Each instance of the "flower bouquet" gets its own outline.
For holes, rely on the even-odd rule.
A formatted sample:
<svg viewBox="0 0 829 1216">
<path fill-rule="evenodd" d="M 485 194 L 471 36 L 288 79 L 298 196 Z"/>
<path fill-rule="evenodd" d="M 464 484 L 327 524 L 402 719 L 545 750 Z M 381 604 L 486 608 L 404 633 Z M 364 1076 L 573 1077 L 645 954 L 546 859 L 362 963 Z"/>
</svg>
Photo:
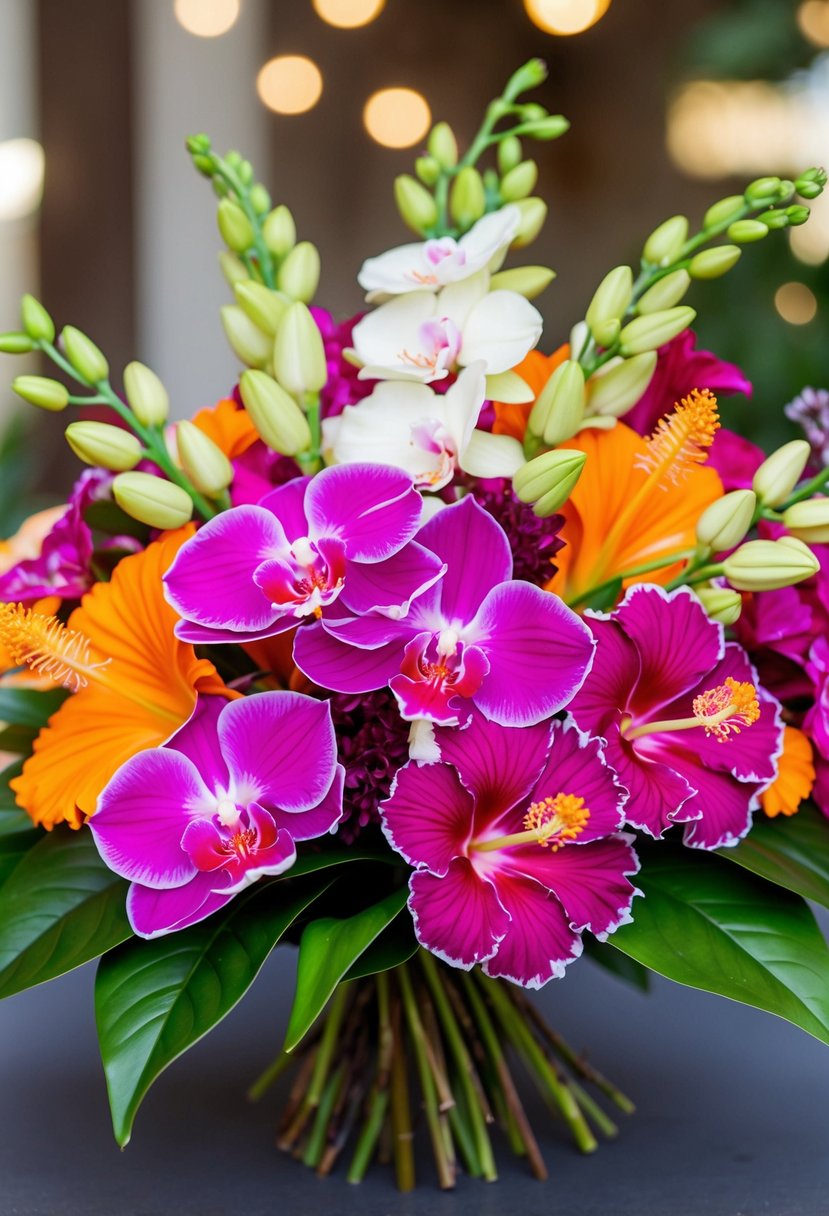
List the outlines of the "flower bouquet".
<svg viewBox="0 0 829 1216">
<path fill-rule="evenodd" d="M 24 297 L 21 330 L 0 335 L 3 352 L 41 352 L 57 375 L 17 377 L 17 394 L 47 411 L 106 406 L 113 420 L 81 418 L 65 428 L 70 447 L 87 465 L 66 506 L 33 517 L 3 547 L 0 580 L 0 749 L 8 754 L 0 801 L 0 995 L 11 995 L 99 956 L 95 1009 L 116 1139 L 126 1145 L 139 1104 L 157 1075 L 230 1012 L 280 940 L 298 945 L 295 998 L 281 1051 L 249 1092 L 259 1098 L 283 1071 L 294 1069 L 276 1142 L 324 1175 L 342 1159 L 349 1181 L 360 1181 L 373 1158 L 392 1162 L 401 1189 L 414 1185 L 413 1133 L 429 1138 L 441 1187 L 452 1187 L 458 1172 L 495 1179 L 494 1125 L 539 1178 L 546 1168 L 520 1093 L 533 1083 L 585 1153 L 618 1130 L 608 1110 L 632 1111 L 632 1102 L 545 1023 L 525 993 L 563 975 L 582 953 L 639 984 L 650 970 L 780 1014 L 829 1043 L 829 952 L 805 900 L 829 904 L 829 519 L 826 398 L 812 391 L 788 408 L 807 431 L 768 456 L 720 423 L 716 394 L 751 390 L 740 370 L 695 347 L 687 289 L 728 272 L 747 245 L 804 220 L 827 175 L 813 168 L 791 183 L 769 175 L 711 206 L 696 233 L 677 215 L 647 237 L 639 270 L 611 269 L 563 346 L 541 354 L 542 318 L 531 301 L 554 277 L 545 266 L 503 266 L 535 238 L 547 213 L 521 142 L 558 138 L 568 123 L 523 97 L 546 73 L 532 60 L 511 78 L 467 150 L 438 122 L 414 171 L 395 181 L 397 208 L 420 239 L 366 260 L 358 276 L 371 308 L 342 324 L 312 304 L 319 276 L 319 255 L 236 152 L 219 157 L 205 135 L 187 141 L 195 166 L 216 188 L 223 270 L 236 300 L 221 310 L 224 330 L 244 369 L 230 395 L 188 421 L 169 424 L 167 392 L 149 367 L 132 362 L 115 389 L 104 354 L 76 327 L 56 328 L 41 303 Z"/>
</svg>

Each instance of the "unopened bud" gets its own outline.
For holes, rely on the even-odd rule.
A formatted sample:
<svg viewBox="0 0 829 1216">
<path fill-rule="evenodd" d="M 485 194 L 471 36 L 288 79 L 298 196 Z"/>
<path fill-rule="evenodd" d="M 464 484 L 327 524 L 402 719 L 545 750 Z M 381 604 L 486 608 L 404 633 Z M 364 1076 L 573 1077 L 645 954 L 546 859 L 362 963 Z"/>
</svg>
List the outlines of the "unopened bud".
<svg viewBox="0 0 829 1216">
<path fill-rule="evenodd" d="M 793 440 L 783 445 L 769 456 L 759 467 L 754 475 L 752 486 L 760 502 L 765 506 L 773 508 L 782 505 L 792 492 L 803 474 L 811 454 L 810 444 L 804 440 Z"/>
<path fill-rule="evenodd" d="M 276 379 L 288 392 L 297 396 L 319 392 L 325 385 L 327 378 L 327 367 L 322 335 L 305 303 L 297 301 L 289 306 L 284 314 L 274 343 L 273 362 Z"/>
<path fill-rule="evenodd" d="M 112 481 L 112 492 L 116 502 L 129 516 L 156 529 L 165 530 L 181 527 L 192 518 L 193 504 L 190 496 L 179 486 L 148 473 L 132 471 L 118 474 Z"/>
<path fill-rule="evenodd" d="M 500 140 L 497 150 L 497 164 L 500 173 L 503 177 L 521 162 L 523 155 L 521 141 L 517 136 L 508 135 Z"/>
<path fill-rule="evenodd" d="M 256 183 L 251 188 L 249 192 L 249 199 L 252 207 L 257 216 L 261 216 L 267 214 L 271 208 L 271 200 L 270 195 L 265 186 L 260 183 Z"/>
<path fill-rule="evenodd" d="M 707 230 L 717 227 L 737 216 L 744 207 L 744 199 L 742 195 L 732 195 L 715 202 L 706 212 L 703 221 L 703 228 Z"/>
<path fill-rule="evenodd" d="M 531 121 L 531 125 L 522 125 L 523 131 L 534 139 L 541 141 L 549 141 L 557 139 L 569 130 L 570 123 L 563 115 L 547 115 L 536 120 Z M 525 124 L 527 121 L 526 116 L 522 116 Z"/>
<path fill-rule="evenodd" d="M 515 473 L 513 480 L 513 488 L 518 498 L 525 503 L 534 504 L 534 513 L 541 517 L 552 515 L 567 501 L 580 476 L 587 458 L 585 453 L 567 449 L 559 449 L 538 455 Z"/>
<path fill-rule="evenodd" d="M 169 416 L 169 397 L 166 389 L 157 374 L 140 362 L 133 361 L 124 369 L 123 378 L 125 394 L 138 422 L 144 426 L 153 427 L 162 427 Z"/>
<path fill-rule="evenodd" d="M 437 206 L 431 193 L 411 175 L 402 174 L 395 178 L 394 185 L 395 201 L 400 215 L 406 226 L 421 235 L 435 224 L 438 218 Z"/>
<path fill-rule="evenodd" d="M 35 348 L 33 340 L 26 333 L 13 331 L 0 334 L 0 353 L 12 355 L 28 353 Z"/>
<path fill-rule="evenodd" d="M 258 328 L 240 307 L 233 305 L 224 305 L 220 310 L 221 322 L 230 345 L 237 357 L 248 366 L 263 367 L 267 364 L 271 356 L 272 340 Z"/>
<path fill-rule="evenodd" d="M 752 490 L 740 489 L 728 493 L 708 506 L 699 518 L 696 528 L 696 535 L 699 545 L 713 553 L 719 553 L 732 549 L 742 541 L 751 526 L 757 502 L 756 495 Z"/>
<path fill-rule="evenodd" d="M 531 433 L 543 439 L 544 443 L 551 447 L 573 436 L 579 428 L 585 412 L 585 393 L 584 372 L 576 360 L 567 360 L 556 368 L 542 389 L 529 416 L 528 426 Z"/>
<path fill-rule="evenodd" d="M 600 345 L 608 344 L 597 335 L 597 328 L 602 327 L 606 321 L 620 321 L 632 299 L 633 277 L 631 267 L 623 265 L 614 268 L 606 275 L 596 290 L 585 313 L 585 318 L 593 336 Z"/>
<path fill-rule="evenodd" d="M 620 334 L 622 326 L 620 318 L 613 318 L 596 324 L 592 332 L 594 340 L 600 348 L 606 349 L 615 344 Z"/>
<path fill-rule="evenodd" d="M 747 203 L 753 207 L 769 206 L 777 201 L 779 191 L 781 184 L 781 179 L 776 176 L 766 176 L 755 180 L 748 185 L 744 192 L 744 197 Z"/>
<path fill-rule="evenodd" d="M 485 191 L 482 177 L 479 171 L 472 166 L 466 166 L 459 171 L 452 183 L 449 198 L 449 208 L 452 218 L 461 230 L 466 230 L 484 215 L 486 204 Z"/>
<path fill-rule="evenodd" d="M 415 172 L 418 179 L 426 186 L 431 187 L 435 185 L 439 178 L 441 173 L 441 166 L 435 158 L 430 156 L 421 156 L 415 159 Z"/>
<path fill-rule="evenodd" d="M 783 514 L 783 523 L 791 535 L 804 542 L 825 544 L 829 542 L 829 498 L 823 497 L 800 501 L 789 507 Z"/>
<path fill-rule="evenodd" d="M 228 248 L 238 254 L 245 252 L 250 248 L 254 240 L 253 229 L 249 219 L 239 205 L 228 199 L 222 199 L 217 210 L 217 220 L 220 233 Z"/>
<path fill-rule="evenodd" d="M 19 396 L 31 404 L 51 412 L 58 412 L 67 407 L 69 399 L 69 393 L 65 386 L 59 382 L 50 378 L 32 375 L 23 375 L 15 378 L 12 383 L 12 390 Z"/>
<path fill-rule="evenodd" d="M 758 220 L 752 219 L 740 219 L 729 225 L 727 235 L 730 240 L 739 244 L 751 243 L 762 239 L 768 235 L 769 229 L 765 224 Z"/>
<path fill-rule="evenodd" d="M 210 497 L 215 497 L 228 487 L 233 479 L 233 468 L 227 456 L 221 450 L 214 441 L 193 423 L 185 420 L 176 425 L 176 440 L 178 452 L 182 467 L 193 486 L 200 492 Z"/>
<path fill-rule="evenodd" d="M 525 198 L 531 194 L 537 182 L 538 176 L 538 168 L 536 162 L 532 160 L 525 160 L 510 170 L 502 179 L 500 183 L 500 194 L 503 202 L 515 202 Z"/>
<path fill-rule="evenodd" d="M 243 402 L 255 428 L 267 446 L 273 450 L 288 456 L 293 456 L 307 449 L 311 443 L 311 433 L 307 418 L 295 401 L 273 378 L 261 371 L 249 370 L 242 374 L 239 385 Z"/>
<path fill-rule="evenodd" d="M 548 112 L 544 106 L 539 103 L 531 102 L 523 105 L 519 107 L 518 115 L 523 123 L 536 123 L 542 121 L 548 116 Z"/>
<path fill-rule="evenodd" d="M 118 472 L 130 470 L 140 461 L 144 453 L 141 443 L 134 434 L 116 426 L 94 421 L 78 421 L 69 425 L 65 433 L 66 439 L 76 456 L 87 464 Z"/>
<path fill-rule="evenodd" d="M 774 208 L 763 212 L 756 217 L 758 221 L 763 223 L 771 230 L 779 230 L 784 229 L 789 226 L 790 221 L 787 213 L 787 209 Z M 808 217 L 808 209 L 803 208 L 806 210 Z"/>
<path fill-rule="evenodd" d="M 521 295 L 528 299 L 534 299 L 543 292 L 556 276 L 555 272 L 549 268 L 541 266 L 525 266 L 498 272 L 490 278 L 490 290 L 509 290 Z"/>
<path fill-rule="evenodd" d="M 712 586 L 699 586 L 694 588 L 694 593 L 701 603 L 710 619 L 726 626 L 732 625 L 740 618 L 742 606 L 742 598 L 738 591 L 726 587 Z"/>
<path fill-rule="evenodd" d="M 688 218 L 678 214 L 663 222 L 650 235 L 645 244 L 642 255 L 644 261 L 657 266 L 668 266 L 677 259 L 687 238 L 688 228 Z"/>
<path fill-rule="evenodd" d="M 227 250 L 222 250 L 218 256 L 220 268 L 225 279 L 231 288 L 235 287 L 236 283 L 249 281 L 249 272 L 242 261 L 234 254 Z"/>
<path fill-rule="evenodd" d="M 65 326 L 61 334 L 61 344 L 68 360 L 74 369 L 90 384 L 97 384 L 108 379 L 109 365 L 102 352 L 84 333 L 72 326 Z"/>
<path fill-rule="evenodd" d="M 726 273 L 734 266 L 741 256 L 741 249 L 735 245 L 723 245 L 701 251 L 694 256 L 689 263 L 688 272 L 691 278 L 701 280 L 717 279 Z"/>
<path fill-rule="evenodd" d="M 296 245 L 287 255 L 279 268 L 277 279 L 279 289 L 289 298 L 307 303 L 312 300 L 318 286 L 320 274 L 320 257 L 316 246 L 306 240 Z"/>
<path fill-rule="evenodd" d="M 737 590 L 752 591 L 774 590 L 801 582 L 817 573 L 819 566 L 818 560 L 807 546 L 795 538 L 786 538 L 786 541 L 756 540 L 748 541 L 726 558 L 723 564 L 723 573 L 728 582 Z"/>
<path fill-rule="evenodd" d="M 52 343 L 55 337 L 55 326 L 53 320 L 42 304 L 29 294 L 25 294 L 21 302 L 21 319 L 24 331 L 34 340 Z"/>
<path fill-rule="evenodd" d="M 642 295 L 637 304 L 636 308 L 638 315 L 646 315 L 673 307 L 685 296 L 692 278 L 686 269 L 678 269 L 660 279 Z"/>
<path fill-rule="evenodd" d="M 592 375 L 587 384 L 587 406 L 589 414 L 612 418 L 621 417 L 636 405 L 646 391 L 657 365 L 657 354 L 654 349 L 629 358 L 605 371 Z"/>
<path fill-rule="evenodd" d="M 296 225 L 292 214 L 286 205 L 279 205 L 268 214 L 263 224 L 263 237 L 268 251 L 280 259 L 292 249 L 296 241 Z"/>
<path fill-rule="evenodd" d="M 811 213 L 809 207 L 798 205 L 792 205 L 786 208 L 786 216 L 788 225 L 792 227 L 801 225 L 809 219 Z"/>
<path fill-rule="evenodd" d="M 802 198 L 813 199 L 822 194 L 827 182 L 827 172 L 821 168 L 809 168 L 794 181 L 794 189 Z"/>
<path fill-rule="evenodd" d="M 238 304 L 258 328 L 272 337 L 276 334 L 280 320 L 290 301 L 279 292 L 274 291 L 253 280 L 247 280 L 235 285 L 234 291 Z"/>
<path fill-rule="evenodd" d="M 443 121 L 436 124 L 432 129 L 428 138 L 427 146 L 430 157 L 443 169 L 451 169 L 457 164 L 458 156 L 458 147 L 456 138 L 450 125 Z"/>
<path fill-rule="evenodd" d="M 521 216 L 517 233 L 511 244 L 511 248 L 515 249 L 524 248 L 534 241 L 540 232 L 546 219 L 548 210 L 547 205 L 543 199 L 534 196 L 519 201 L 513 205 L 519 208 Z"/>
<path fill-rule="evenodd" d="M 624 357 L 656 349 L 673 339 L 690 325 L 696 316 L 695 310 L 687 306 L 679 306 L 633 319 L 622 330 L 620 336 L 620 352 Z"/>
<path fill-rule="evenodd" d="M 533 58 L 524 64 L 511 76 L 507 86 L 507 95 L 512 98 L 516 98 L 521 94 L 537 87 L 547 78 L 548 70 L 545 62 L 539 58 Z"/>
</svg>

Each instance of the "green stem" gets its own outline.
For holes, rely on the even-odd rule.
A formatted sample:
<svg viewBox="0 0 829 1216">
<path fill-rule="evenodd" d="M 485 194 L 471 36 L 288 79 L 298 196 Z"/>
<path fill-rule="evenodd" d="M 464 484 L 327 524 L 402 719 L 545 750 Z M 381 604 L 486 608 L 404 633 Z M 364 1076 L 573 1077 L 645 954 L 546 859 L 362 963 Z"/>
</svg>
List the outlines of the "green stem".
<svg viewBox="0 0 829 1216">
<path fill-rule="evenodd" d="M 789 507 L 798 502 L 811 497 L 817 492 L 825 488 L 829 480 L 829 465 L 814 477 L 808 481 L 794 493 L 780 509 L 782 513 Z"/>
<path fill-rule="evenodd" d="M 388 1089 L 374 1091 L 370 1103 L 368 1117 L 360 1133 L 346 1177 L 347 1182 L 354 1184 L 362 1181 L 373 1156 L 384 1122 L 389 1101 L 389 1093 Z"/>
<path fill-rule="evenodd" d="M 308 1167 L 316 1167 L 319 1163 L 325 1148 L 328 1123 L 341 1088 L 346 1070 L 346 1065 L 343 1061 L 328 1078 L 322 1093 L 307 1145 L 303 1154 L 302 1160 Z"/>
<path fill-rule="evenodd" d="M 406 966 L 402 965 L 396 972 L 400 988 L 405 1016 L 411 1033 L 426 1115 L 434 1155 L 438 1171 L 439 1183 L 442 1189 L 454 1189 L 455 1181 L 444 1142 L 435 1084 L 425 1047 L 425 1035 L 418 1011 L 410 978 Z"/>
<path fill-rule="evenodd" d="M 257 263 L 262 281 L 271 290 L 275 289 L 276 279 L 273 258 L 264 241 L 261 218 L 252 206 L 247 189 L 241 182 L 234 171 L 221 157 L 215 156 L 216 172 L 228 185 L 236 197 L 236 201 L 243 210 L 251 225 L 254 235 L 253 247 L 256 253 Z M 251 264 L 249 254 L 242 257 L 253 278 L 254 268 Z"/>
<path fill-rule="evenodd" d="M 590 599 L 595 595 L 612 586 L 618 581 L 622 581 L 672 565 L 676 562 L 690 558 L 696 553 L 696 549 L 684 549 L 667 554 L 619 573 L 612 578 L 595 585 L 567 602 L 569 607 L 574 607 Z"/>
<path fill-rule="evenodd" d="M 319 1106 L 322 1096 L 323 1088 L 337 1042 L 337 1039 L 344 1015 L 348 998 L 350 994 L 345 984 L 340 984 L 335 990 L 331 1000 L 306 1097 L 306 1104 L 311 1108 Z"/>
<path fill-rule="evenodd" d="M 278 1079 L 295 1061 L 295 1057 L 287 1053 L 280 1052 L 271 1063 L 250 1086 L 247 1092 L 248 1101 L 255 1102 L 259 1101 Z"/>
<path fill-rule="evenodd" d="M 613 1139 L 618 1135 L 619 1128 L 579 1083 L 572 1079 L 569 1082 L 569 1086 L 575 1098 L 588 1117 L 606 1138 Z"/>
<path fill-rule="evenodd" d="M 667 585 L 666 590 L 670 591 L 682 586 L 692 586 L 719 576 L 723 573 L 723 563 L 715 563 L 699 567 L 694 573 L 684 572 L 678 576 Z"/>
<path fill-rule="evenodd" d="M 391 1129 L 397 1189 L 404 1193 L 413 1190 L 416 1180 L 406 1058 L 403 1037 L 401 1031 L 401 1009 L 399 1001 L 395 1001 L 392 1023 L 393 1044 L 391 1070 Z"/>
</svg>

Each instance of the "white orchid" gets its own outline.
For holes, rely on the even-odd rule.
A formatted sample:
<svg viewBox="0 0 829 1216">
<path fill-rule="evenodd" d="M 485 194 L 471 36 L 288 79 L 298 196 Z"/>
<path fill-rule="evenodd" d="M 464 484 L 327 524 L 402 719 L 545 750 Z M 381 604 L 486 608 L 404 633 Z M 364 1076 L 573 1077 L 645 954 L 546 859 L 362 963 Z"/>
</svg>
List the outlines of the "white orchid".
<svg viewBox="0 0 829 1216">
<path fill-rule="evenodd" d="M 368 293 L 369 301 L 423 289 L 436 292 L 451 283 L 463 280 L 486 268 L 496 268 L 518 231 L 521 216 L 519 208 L 512 205 L 482 217 L 459 241 L 449 237 L 408 244 L 393 249 L 365 261 L 358 276 L 359 283 Z"/>
<path fill-rule="evenodd" d="M 410 474 L 417 488 L 436 490 L 449 483 L 457 468 L 478 477 L 511 477 L 525 461 L 521 445 L 515 438 L 490 434 L 475 429 L 487 392 L 482 362 L 477 362 L 463 371 L 445 394 L 438 394 L 422 383 L 386 382 L 379 384 L 371 395 L 355 405 L 346 407 L 341 415 L 322 422 L 325 453 L 336 463 L 371 462 L 397 466 Z"/>
</svg>

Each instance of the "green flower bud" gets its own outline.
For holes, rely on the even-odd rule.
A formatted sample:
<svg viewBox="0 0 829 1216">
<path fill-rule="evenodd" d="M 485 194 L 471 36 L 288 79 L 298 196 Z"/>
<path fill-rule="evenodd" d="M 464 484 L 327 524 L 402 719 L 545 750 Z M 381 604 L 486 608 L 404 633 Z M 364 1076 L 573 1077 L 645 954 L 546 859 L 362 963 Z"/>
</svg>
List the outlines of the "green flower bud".
<svg viewBox="0 0 829 1216">
<path fill-rule="evenodd" d="M 534 299 L 543 292 L 556 276 L 555 272 L 550 268 L 539 266 L 526 266 L 503 271 L 493 274 L 490 281 L 490 290 L 512 290 L 528 299 Z"/>
<path fill-rule="evenodd" d="M 567 360 L 556 368 L 542 389 L 529 416 L 528 426 L 531 433 L 541 438 L 550 448 L 576 434 L 584 416 L 585 406 L 585 387 L 583 370 L 576 360 Z"/>
<path fill-rule="evenodd" d="M 538 168 L 536 162 L 532 160 L 525 160 L 510 170 L 502 179 L 500 185 L 500 194 L 503 201 L 508 203 L 517 201 L 530 195 L 535 187 L 538 177 Z"/>
<path fill-rule="evenodd" d="M 248 366 L 263 367 L 268 363 L 272 352 L 272 339 L 261 331 L 239 306 L 225 305 L 220 310 L 220 318 L 229 344 L 239 359 Z"/>
<path fill-rule="evenodd" d="M 162 530 L 175 529 L 189 522 L 192 516 L 193 504 L 189 495 L 179 486 L 148 473 L 132 471 L 118 474 L 112 481 L 112 492 L 116 502 L 129 516 L 151 527 Z"/>
<path fill-rule="evenodd" d="M 763 223 L 771 230 L 777 230 L 784 229 L 789 226 L 789 220 L 786 209 L 774 208 L 763 212 L 755 218 L 760 222 Z"/>
<path fill-rule="evenodd" d="M 30 338 L 37 342 L 41 341 L 52 343 L 55 337 L 55 326 L 53 320 L 42 304 L 29 294 L 24 294 L 21 303 L 21 318 L 23 328 Z"/>
<path fill-rule="evenodd" d="M 118 472 L 130 470 L 140 461 L 144 453 L 141 443 L 134 434 L 116 426 L 94 421 L 78 421 L 69 425 L 65 433 L 66 439 L 76 456 L 87 464 Z"/>
<path fill-rule="evenodd" d="M 212 155 L 194 154 L 192 157 L 192 162 L 197 171 L 202 175 L 206 177 L 212 177 L 215 170 L 216 164 L 214 157 Z"/>
<path fill-rule="evenodd" d="M 206 134 L 200 133 L 187 137 L 184 144 L 191 155 L 209 153 L 212 145 L 210 137 Z"/>
<path fill-rule="evenodd" d="M 621 331 L 621 320 L 617 318 L 613 318 L 597 324 L 593 332 L 593 336 L 598 346 L 605 349 L 615 344 Z"/>
<path fill-rule="evenodd" d="M 437 160 L 430 156 L 421 156 L 416 159 L 415 164 L 415 171 L 417 178 L 427 186 L 431 187 L 435 185 L 441 173 L 441 167 Z"/>
<path fill-rule="evenodd" d="M 723 562 L 723 573 L 728 582 L 737 590 L 750 591 L 774 590 L 801 582 L 817 573 L 819 566 L 818 560 L 807 546 L 792 538 L 786 538 L 786 541 L 754 540 L 746 542 Z"/>
<path fill-rule="evenodd" d="M 316 246 L 306 240 L 298 244 L 287 254 L 279 268 L 277 282 L 279 288 L 288 298 L 308 303 L 312 300 L 318 286 L 320 274 L 320 257 Z"/>
<path fill-rule="evenodd" d="M 308 393 L 318 393 L 324 386 L 327 379 L 327 368 L 322 336 L 306 305 L 299 301 L 289 305 L 284 314 L 274 343 L 273 362 L 276 378 L 288 392 L 298 397 Z"/>
<path fill-rule="evenodd" d="M 587 381 L 587 408 L 589 414 L 613 418 L 621 417 L 637 404 L 649 385 L 657 365 L 657 354 L 654 349 L 626 359 L 607 370 L 602 368 Z"/>
<path fill-rule="evenodd" d="M 750 243 L 762 239 L 768 235 L 769 230 L 767 226 L 759 220 L 751 219 L 742 219 L 734 222 L 727 228 L 727 235 L 729 239 L 739 244 Z"/>
<path fill-rule="evenodd" d="M 534 241 L 539 234 L 547 216 L 548 208 L 544 200 L 538 197 L 532 197 L 520 200 L 515 204 L 521 212 L 521 218 L 516 236 L 511 244 L 511 248 L 516 249 L 524 248 Z"/>
<path fill-rule="evenodd" d="M 715 203 L 706 211 L 703 221 L 703 228 L 707 230 L 717 227 L 739 214 L 744 205 L 744 199 L 742 195 L 732 195 L 724 198 Z"/>
<path fill-rule="evenodd" d="M 270 195 L 265 186 L 260 183 L 256 183 L 251 188 L 249 192 L 249 198 L 251 205 L 257 216 L 261 216 L 267 214 L 271 208 L 271 200 Z"/>
<path fill-rule="evenodd" d="M 681 215 L 676 215 L 663 222 L 649 236 L 644 246 L 642 257 L 645 262 L 658 266 L 669 266 L 680 254 L 688 235 L 688 218 Z"/>
<path fill-rule="evenodd" d="M 277 257 L 282 257 L 292 249 L 296 241 L 296 228 L 294 219 L 289 209 L 284 205 L 279 205 L 267 215 L 263 225 L 263 238 L 266 246 L 271 253 Z"/>
<path fill-rule="evenodd" d="M 829 498 L 813 498 L 795 503 L 784 512 L 783 523 L 791 535 L 804 542 L 826 544 L 829 540 Z"/>
<path fill-rule="evenodd" d="M 35 348 L 33 340 L 26 333 L 18 332 L 7 332 L 0 334 L 0 353 L 12 355 L 18 354 L 29 353 Z"/>
<path fill-rule="evenodd" d="M 768 206 L 777 201 L 779 191 L 781 184 L 781 179 L 776 176 L 767 176 L 755 180 L 747 186 L 744 192 L 744 198 L 751 207 L 759 207 Z"/>
<path fill-rule="evenodd" d="M 285 295 L 270 289 L 257 281 L 248 279 L 235 285 L 234 292 L 239 305 L 247 315 L 262 332 L 272 337 L 276 334 L 280 320 L 290 301 Z"/>
<path fill-rule="evenodd" d="M 15 378 L 12 383 L 12 390 L 19 396 L 28 402 L 34 405 L 52 412 L 59 412 L 68 406 L 69 395 L 68 391 L 64 385 L 54 379 L 33 375 L 23 375 Z"/>
<path fill-rule="evenodd" d="M 764 506 L 773 508 L 782 505 L 790 495 L 802 476 L 811 454 L 810 444 L 804 440 L 793 440 L 783 445 L 764 460 L 755 473 L 752 483 L 752 487 L 758 499 Z"/>
<path fill-rule="evenodd" d="M 61 334 L 61 343 L 67 358 L 74 369 L 90 384 L 97 384 L 108 379 L 109 365 L 102 352 L 84 333 L 72 326 L 65 326 Z"/>
<path fill-rule="evenodd" d="M 700 586 L 693 589 L 696 596 L 701 603 L 710 619 L 720 623 L 725 626 L 733 625 L 740 618 L 742 606 L 742 598 L 739 592 L 729 588 L 714 586 Z"/>
<path fill-rule="evenodd" d="M 519 109 L 519 117 L 523 123 L 535 123 L 540 122 L 548 117 L 548 112 L 544 106 L 538 103 L 533 102 L 522 105 Z"/>
<path fill-rule="evenodd" d="M 692 258 L 687 271 L 692 278 L 705 280 L 718 278 L 725 274 L 734 266 L 741 256 L 741 249 L 735 245 L 722 245 L 701 251 Z"/>
<path fill-rule="evenodd" d="M 526 134 L 539 141 L 551 141 L 557 139 L 569 130 L 570 124 L 568 120 L 561 115 L 547 115 L 536 120 L 531 120 L 530 125 L 522 126 Z M 524 116 L 524 124 L 528 121 Z"/>
<path fill-rule="evenodd" d="M 695 310 L 687 306 L 678 306 L 673 308 L 639 317 L 629 322 L 622 330 L 620 336 L 620 353 L 626 357 L 646 351 L 654 350 L 668 342 L 686 329 L 693 321 L 696 315 Z"/>
<path fill-rule="evenodd" d="M 799 226 L 807 221 L 810 216 L 810 208 L 798 205 L 792 205 L 786 208 L 786 216 L 789 226 Z"/>
<path fill-rule="evenodd" d="M 525 503 L 534 504 L 534 513 L 541 517 L 552 515 L 566 502 L 580 476 L 587 458 L 585 453 L 566 449 L 559 449 L 541 454 L 521 467 L 513 477 L 513 488 L 518 498 Z"/>
<path fill-rule="evenodd" d="M 199 492 L 211 497 L 215 497 L 228 487 L 233 479 L 234 473 L 230 461 L 213 440 L 191 422 L 185 420 L 176 425 L 176 440 L 178 452 L 182 467 L 191 483 Z"/>
<path fill-rule="evenodd" d="M 809 187 L 818 186 L 821 192 L 827 183 L 827 174 L 826 170 L 822 168 L 813 167 L 806 170 L 798 177 L 794 183 L 794 190 L 803 197 L 807 197 L 803 192 L 802 187 L 807 186 Z M 810 197 L 816 197 L 815 193 L 807 196 Z"/>
<path fill-rule="evenodd" d="M 246 187 L 250 187 L 253 181 L 253 168 L 251 162 L 246 159 L 242 159 L 237 169 L 237 175 L 241 183 Z"/>
<path fill-rule="evenodd" d="M 484 215 L 486 203 L 483 180 L 479 171 L 470 165 L 460 170 L 451 185 L 449 199 L 449 209 L 453 220 L 462 230 L 466 230 Z"/>
<path fill-rule="evenodd" d="M 151 427 L 162 427 L 167 420 L 169 413 L 169 399 L 167 391 L 159 377 L 148 367 L 137 361 L 133 361 L 124 369 L 123 378 L 125 395 L 140 425 Z"/>
<path fill-rule="evenodd" d="M 640 316 L 674 307 L 684 297 L 690 285 L 691 277 L 686 269 L 678 269 L 660 279 L 642 295 L 635 309 Z"/>
<path fill-rule="evenodd" d="M 521 162 L 523 155 L 521 140 L 515 135 L 506 135 L 500 141 L 497 148 L 497 161 L 499 173 L 503 176 L 507 174 Z"/>
<path fill-rule="evenodd" d="M 631 300 L 633 284 L 632 269 L 628 266 L 618 266 L 611 270 L 604 278 L 595 292 L 586 311 L 585 318 L 593 336 L 602 344 L 596 334 L 596 328 L 605 322 L 612 320 L 619 321 L 624 314 Z"/>
<path fill-rule="evenodd" d="M 217 211 L 217 220 L 220 233 L 227 246 L 234 252 L 238 254 L 242 253 L 249 249 L 254 241 L 254 233 L 251 223 L 239 205 L 229 199 L 225 198 L 219 204 Z"/>
<path fill-rule="evenodd" d="M 777 195 L 777 201 L 779 205 L 789 202 L 795 193 L 794 182 L 785 179 L 781 180 Z"/>
<path fill-rule="evenodd" d="M 507 86 L 506 93 L 511 98 L 515 98 L 526 92 L 538 87 L 547 78 L 548 70 L 545 62 L 539 58 L 533 58 L 523 65 L 511 76 Z"/>
<path fill-rule="evenodd" d="M 743 489 L 730 492 L 708 506 L 699 518 L 696 528 L 696 535 L 699 545 L 713 553 L 720 553 L 733 548 L 741 542 L 751 526 L 757 502 L 755 492 Z"/>
<path fill-rule="evenodd" d="M 229 286 L 233 288 L 237 283 L 249 281 L 249 272 L 242 261 L 234 254 L 225 250 L 219 253 L 218 258 L 222 273 Z"/>
<path fill-rule="evenodd" d="M 458 162 L 458 147 L 456 138 L 450 125 L 445 122 L 439 122 L 432 129 L 429 135 L 427 145 L 429 155 L 438 165 L 439 169 L 452 169 Z"/>
<path fill-rule="evenodd" d="M 242 400 L 254 426 L 266 445 L 273 450 L 288 456 L 294 456 L 310 447 L 311 441 L 310 428 L 306 417 L 293 398 L 271 377 L 261 371 L 249 370 L 242 374 L 239 384 Z"/>
<path fill-rule="evenodd" d="M 405 225 L 420 235 L 435 224 L 438 218 L 437 206 L 432 195 L 424 186 L 409 175 L 403 174 L 394 179 L 394 191 L 395 201 L 400 215 Z"/>
</svg>

